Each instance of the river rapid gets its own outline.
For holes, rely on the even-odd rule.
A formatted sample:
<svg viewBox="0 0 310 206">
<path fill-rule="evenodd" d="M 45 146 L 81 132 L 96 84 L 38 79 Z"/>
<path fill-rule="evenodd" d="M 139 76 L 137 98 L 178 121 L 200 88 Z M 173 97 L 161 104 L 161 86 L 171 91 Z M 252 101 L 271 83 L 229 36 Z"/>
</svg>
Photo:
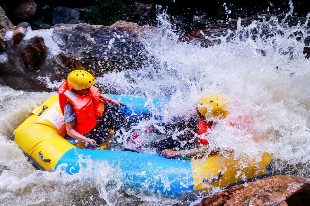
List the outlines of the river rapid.
<svg viewBox="0 0 310 206">
<path fill-rule="evenodd" d="M 273 155 L 275 174 L 299 175 L 310 179 L 310 160 L 310 60 L 303 55 L 304 40 L 310 33 L 307 25 L 308 21 L 290 27 L 284 21 L 273 18 L 259 22 L 254 22 L 244 27 L 239 19 L 237 30 L 229 32 L 227 36 L 208 38 L 221 40 L 221 44 L 206 48 L 180 41 L 178 36 L 167 19 L 167 15 L 160 15 L 159 19 L 159 33 L 150 33 L 143 42 L 152 60 L 140 69 L 109 73 L 97 78 L 97 85 L 108 91 L 113 91 L 119 94 L 126 94 L 156 98 L 167 98 L 171 99 L 168 110 L 164 115 L 164 121 L 168 121 L 175 116 L 186 117 L 193 113 L 198 98 L 207 93 L 222 93 L 229 102 L 230 118 L 234 119 L 242 116 L 250 126 L 246 131 L 236 131 L 224 123 L 210 133 L 211 140 L 211 146 L 234 150 L 236 154 L 246 154 L 253 157 L 262 151 L 269 152 Z M 28 116 L 34 107 L 42 103 L 56 92 L 29 92 L 16 90 L 0 85 L 0 205 L 171 205 L 177 203 L 199 202 L 201 198 L 188 200 L 181 197 L 167 196 L 123 187 L 121 180 L 121 172 L 103 162 L 100 169 L 95 175 L 86 169 L 74 175 L 69 175 L 58 171 L 50 173 L 38 170 L 30 163 L 16 144 L 11 139 L 12 133 Z M 46 78 L 41 78 L 50 88 L 57 88 L 61 82 L 49 82 Z"/>
</svg>

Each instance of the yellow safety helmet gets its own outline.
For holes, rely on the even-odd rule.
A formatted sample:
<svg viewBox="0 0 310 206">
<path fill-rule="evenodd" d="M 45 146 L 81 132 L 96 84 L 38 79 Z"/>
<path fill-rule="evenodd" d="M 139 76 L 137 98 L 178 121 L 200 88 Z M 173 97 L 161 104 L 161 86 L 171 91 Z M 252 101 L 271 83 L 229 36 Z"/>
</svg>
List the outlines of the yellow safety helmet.
<svg viewBox="0 0 310 206">
<path fill-rule="evenodd" d="M 206 119 L 207 114 L 209 114 L 213 117 L 219 119 L 225 118 L 228 114 L 229 113 L 227 109 L 227 103 L 225 99 L 224 100 L 223 95 L 213 95 L 209 94 L 211 95 L 206 95 L 200 98 L 197 103 L 197 108 L 201 115 L 203 115 Z"/>
<path fill-rule="evenodd" d="M 67 80 L 68 80 L 68 84 L 70 91 L 71 89 L 80 90 L 89 88 L 95 84 L 95 80 L 93 76 L 88 72 L 83 70 L 74 70 L 69 74 Z"/>
</svg>

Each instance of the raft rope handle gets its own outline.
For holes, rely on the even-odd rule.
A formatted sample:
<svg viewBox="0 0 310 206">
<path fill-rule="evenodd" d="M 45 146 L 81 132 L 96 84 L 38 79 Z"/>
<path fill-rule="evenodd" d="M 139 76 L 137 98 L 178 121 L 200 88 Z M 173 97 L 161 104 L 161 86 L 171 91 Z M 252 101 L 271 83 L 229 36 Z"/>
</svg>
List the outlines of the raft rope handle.
<svg viewBox="0 0 310 206">
<path fill-rule="evenodd" d="M 219 177 L 211 178 L 213 179 L 208 179 L 204 178 L 203 181 L 203 183 L 212 183 L 217 181 L 224 175 L 220 172 L 218 176 Z"/>
<path fill-rule="evenodd" d="M 39 154 L 38 154 L 42 161 L 46 162 L 50 162 L 52 160 L 50 159 L 45 159 L 40 150 Z"/>
<path fill-rule="evenodd" d="M 40 116 L 45 110 L 45 109 L 49 108 L 45 105 L 42 107 L 42 111 L 37 115 Z"/>
</svg>

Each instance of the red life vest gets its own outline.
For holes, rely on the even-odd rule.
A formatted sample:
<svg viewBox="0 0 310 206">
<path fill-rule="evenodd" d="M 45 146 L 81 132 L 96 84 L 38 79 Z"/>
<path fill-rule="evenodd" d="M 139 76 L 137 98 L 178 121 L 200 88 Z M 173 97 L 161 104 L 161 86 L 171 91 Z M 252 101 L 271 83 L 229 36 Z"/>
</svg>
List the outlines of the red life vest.
<svg viewBox="0 0 310 206">
<path fill-rule="evenodd" d="M 103 108 L 100 104 L 100 94 L 98 88 L 91 86 L 89 96 L 81 96 L 76 94 L 69 90 L 67 79 L 59 88 L 59 101 L 60 107 L 64 115 L 64 108 L 67 102 L 70 102 L 73 106 L 76 112 L 76 121 L 75 130 L 81 134 L 84 135 L 88 133 L 96 126 L 97 122 L 96 116 L 100 118 L 103 112 Z"/>
<path fill-rule="evenodd" d="M 205 135 L 203 135 L 204 137 L 208 136 L 208 129 L 211 129 L 212 125 L 203 121 L 199 118 L 199 125 L 198 123 L 199 131 L 198 130 L 197 134 L 202 136 L 203 133 Z M 203 138 L 199 137 L 199 142 L 203 145 L 204 145 L 208 144 L 208 140 Z"/>
<path fill-rule="evenodd" d="M 208 144 L 208 140 L 202 137 L 207 137 L 208 135 L 208 129 L 211 129 L 212 125 L 213 124 L 207 123 L 199 118 L 199 125 L 198 123 L 199 130 L 197 133 L 199 136 L 200 134 L 199 141 L 202 145 L 204 145 Z M 239 116 L 239 117 L 231 119 L 228 120 L 228 124 L 233 127 L 239 129 L 245 129 L 250 132 L 249 123 L 245 121 L 245 119 L 241 116 Z"/>
</svg>

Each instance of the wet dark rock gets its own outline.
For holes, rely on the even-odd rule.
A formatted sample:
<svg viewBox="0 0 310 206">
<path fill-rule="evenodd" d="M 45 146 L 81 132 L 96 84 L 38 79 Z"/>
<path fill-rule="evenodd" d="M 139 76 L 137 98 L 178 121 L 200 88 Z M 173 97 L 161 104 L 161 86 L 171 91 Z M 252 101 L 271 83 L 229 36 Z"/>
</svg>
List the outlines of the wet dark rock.
<svg viewBox="0 0 310 206">
<path fill-rule="evenodd" d="M 309 59 L 310 57 L 310 47 L 304 47 L 303 54 L 307 54 L 305 56 L 306 59 Z"/>
<path fill-rule="evenodd" d="M 246 205 L 287 205 L 291 206 L 308 205 L 310 201 L 310 181 L 303 177 L 293 176 L 278 175 L 272 177 L 257 181 L 257 182 L 248 183 L 247 185 L 237 185 L 232 187 L 217 194 L 210 196 L 206 197 L 198 204 L 195 206 L 211 206 Z"/>
<path fill-rule="evenodd" d="M 4 172 L 2 171 L 9 170 L 9 168 L 8 167 L 4 165 L 0 165 L 0 175 Z M 0 104 L 0 109 L 2 109 L 2 107 Z"/>
<path fill-rule="evenodd" d="M 135 22 L 140 25 L 144 25 L 146 22 L 150 25 L 151 25 L 155 24 L 154 20 L 156 20 L 156 13 L 157 15 L 156 9 L 154 4 L 145 4 L 137 2 L 135 2 L 131 7 L 127 16 L 127 20 L 133 22 Z"/>
<path fill-rule="evenodd" d="M 235 30 L 235 27 L 230 25 L 223 24 L 213 25 L 215 24 L 210 24 L 206 26 L 196 30 L 193 32 L 186 35 L 181 40 L 186 41 L 203 47 L 207 47 L 212 46 L 216 44 L 220 44 L 221 43 L 219 39 L 215 37 L 217 37 L 226 36 L 230 30 Z"/>
<path fill-rule="evenodd" d="M 50 25 L 40 20 L 38 20 L 31 23 L 35 26 L 33 27 L 36 27 L 38 29 L 49 29 L 52 27 Z"/>
<path fill-rule="evenodd" d="M 13 38 L 7 40 L 7 47 L 5 51 L 0 54 L 0 84 L 9 86 L 15 89 L 22 89 L 34 91 L 50 91 L 43 82 L 42 83 L 38 77 L 50 76 L 52 80 L 60 76 L 53 66 L 54 62 L 49 59 L 51 61 L 45 61 L 49 51 L 45 45 L 43 38 L 39 36 L 35 36 L 29 39 L 22 39 L 18 45 L 14 46 L 13 43 Z"/>
<path fill-rule="evenodd" d="M 137 69 L 147 62 L 147 53 L 141 41 L 144 31 L 151 28 L 145 27 L 141 27 L 134 23 L 119 22 L 109 27 L 84 24 L 62 24 L 56 25 L 48 32 L 52 33 L 47 42 L 42 36 L 37 35 L 31 38 L 24 38 L 17 44 L 13 46 L 14 38 L 8 40 L 6 52 L 0 53 L 0 83 L 18 89 L 41 91 L 50 91 L 51 89 L 40 80 L 45 77 L 52 81 L 62 81 L 67 75 L 71 71 L 75 69 L 85 69 L 96 75 L 101 75 L 106 72 L 114 70 Z M 56 48 L 57 52 L 53 52 Z"/>
<path fill-rule="evenodd" d="M 27 70 L 34 71 L 35 71 L 39 70 L 45 61 L 47 56 L 47 46 L 45 45 L 44 38 L 38 35 L 34 36 L 36 37 L 31 38 L 27 46 L 21 52 L 21 56 L 22 62 L 24 66 Z"/>
<path fill-rule="evenodd" d="M 0 5 L 0 52 L 5 50 L 5 45 L 6 39 L 5 41 L 6 32 L 14 29 L 14 25 L 11 22 L 7 17 L 4 11 Z"/>
<path fill-rule="evenodd" d="M 18 24 L 14 30 L 12 38 L 13 38 L 13 45 L 15 46 L 19 44 L 23 39 L 27 33 L 28 29 L 28 27 L 30 27 L 29 23 L 25 22 L 21 22 L 23 23 Z"/>
<path fill-rule="evenodd" d="M 135 69 L 140 67 L 145 57 L 145 50 L 135 33 L 128 30 L 127 31 L 122 28 L 114 27 L 96 26 L 92 26 L 88 24 L 80 24 L 76 25 L 58 25 L 53 32 L 53 38 L 58 44 L 65 56 L 77 58 L 85 68 L 97 74 L 112 70 Z"/>
<path fill-rule="evenodd" d="M 19 2 L 21 3 L 15 8 L 14 13 L 20 18 L 26 18 L 35 15 L 37 7 L 37 4 L 32 0 L 24 0 Z"/>
<path fill-rule="evenodd" d="M 229 30 L 236 29 L 231 27 L 230 27 L 225 24 L 214 25 L 210 24 L 189 34 L 187 34 L 184 38 L 188 40 L 189 41 L 195 38 L 205 38 L 206 36 L 210 37 L 211 35 L 214 36 L 218 36 L 216 37 L 222 36 L 226 36 Z"/>
<path fill-rule="evenodd" d="M 55 8 L 53 14 L 53 19 L 52 23 L 53 25 L 58 24 L 62 24 L 60 23 L 67 24 L 75 24 L 80 23 L 79 19 L 80 15 L 80 12 L 76 9 L 74 9 L 63 7 L 60 6 L 60 7 Z"/>
<path fill-rule="evenodd" d="M 126 10 L 126 14 L 122 15 L 121 20 L 136 22 L 140 25 L 157 25 L 156 13 L 164 11 L 172 18 L 169 20 L 177 25 L 177 30 L 183 32 L 189 33 L 210 23 L 215 23 L 219 20 L 225 22 L 229 19 L 247 18 L 247 17 L 261 14 L 270 15 L 268 14 L 279 15 L 287 14 L 290 9 L 289 0 L 285 1 L 275 0 L 271 2 L 269 1 L 243 1 L 237 0 L 221 1 L 204 1 L 196 0 L 192 1 L 176 0 L 171 1 L 157 0 L 149 0 L 127 1 L 123 1 Z M 18 0 L 14 1 L 8 0 L 1 0 L 0 4 L 5 9 L 10 20 L 16 25 L 21 22 L 26 21 L 30 23 L 33 29 L 41 29 L 32 22 L 40 20 L 47 24 L 52 25 L 53 19 L 53 11 L 59 7 L 66 8 L 67 12 L 64 11 L 59 13 L 59 18 L 65 20 L 54 22 L 54 24 L 61 23 L 69 23 L 86 22 L 87 20 L 83 18 L 83 10 L 90 6 L 99 6 L 100 0 L 95 0 L 81 1 L 83 0 L 69 1 L 35 0 Z M 14 13 L 20 6 L 26 2 L 34 6 L 33 1 L 35 1 L 37 8 L 35 14 L 26 18 L 19 17 Z M 294 11 L 294 15 L 301 17 L 306 17 L 310 3 L 307 1 L 293 0 Z M 72 16 L 69 9 L 81 12 L 78 20 L 75 15 L 70 21 L 64 17 Z M 105 1 L 110 5 L 112 1 Z M 54 17 L 58 19 L 57 15 L 55 13 Z M 64 12 L 66 15 L 62 16 Z"/>
</svg>

